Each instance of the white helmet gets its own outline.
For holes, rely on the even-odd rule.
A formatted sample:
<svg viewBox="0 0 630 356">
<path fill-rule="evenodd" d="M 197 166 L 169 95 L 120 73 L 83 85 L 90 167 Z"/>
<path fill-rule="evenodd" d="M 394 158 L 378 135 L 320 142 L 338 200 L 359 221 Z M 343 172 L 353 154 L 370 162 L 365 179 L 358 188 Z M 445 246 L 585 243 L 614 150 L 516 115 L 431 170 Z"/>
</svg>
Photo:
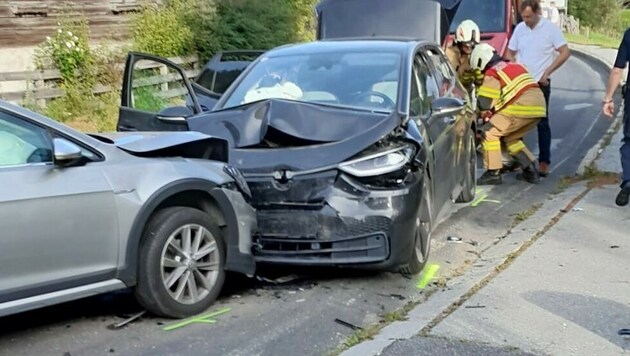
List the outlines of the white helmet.
<svg viewBox="0 0 630 356">
<path fill-rule="evenodd" d="M 483 71 L 491 60 L 495 54 L 494 48 L 490 45 L 486 43 L 481 43 L 474 48 L 471 54 L 470 59 L 470 65 L 472 69 L 479 69 Z"/>
<path fill-rule="evenodd" d="M 471 20 L 463 20 L 459 25 L 456 30 L 455 35 L 455 43 L 462 42 L 468 42 L 473 41 L 477 44 L 481 43 L 480 38 L 480 32 L 479 28 L 475 22 Z"/>
</svg>

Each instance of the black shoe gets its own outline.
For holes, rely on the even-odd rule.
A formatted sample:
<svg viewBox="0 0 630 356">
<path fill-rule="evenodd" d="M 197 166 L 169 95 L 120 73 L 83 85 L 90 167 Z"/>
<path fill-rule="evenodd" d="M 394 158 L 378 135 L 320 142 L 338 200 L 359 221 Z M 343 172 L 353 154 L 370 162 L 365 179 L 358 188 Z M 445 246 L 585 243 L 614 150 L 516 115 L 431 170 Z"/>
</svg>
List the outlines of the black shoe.
<svg viewBox="0 0 630 356">
<path fill-rule="evenodd" d="M 616 198 L 616 205 L 620 206 L 624 206 L 628 205 L 630 198 L 630 182 L 626 182 L 623 186 L 621 190 L 618 194 Z"/>
<path fill-rule="evenodd" d="M 498 185 L 502 184 L 502 177 L 500 171 L 501 170 L 487 170 L 477 181 L 477 185 L 481 186 L 484 185 Z"/>
<path fill-rule="evenodd" d="M 536 168 L 535 164 L 531 163 L 528 167 L 524 168 L 522 173 L 517 174 L 516 178 L 519 180 L 523 180 L 528 182 L 532 184 L 538 184 L 540 181 L 540 176 L 538 171 Z"/>
</svg>

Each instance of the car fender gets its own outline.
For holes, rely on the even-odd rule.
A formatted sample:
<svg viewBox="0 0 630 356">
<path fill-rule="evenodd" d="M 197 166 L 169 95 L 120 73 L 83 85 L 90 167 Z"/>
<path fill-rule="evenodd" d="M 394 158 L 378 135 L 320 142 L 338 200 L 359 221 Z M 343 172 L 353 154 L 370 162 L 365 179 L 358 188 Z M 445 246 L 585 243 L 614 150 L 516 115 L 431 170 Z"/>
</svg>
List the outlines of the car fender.
<svg viewBox="0 0 630 356">
<path fill-rule="evenodd" d="M 187 178 L 172 182 L 155 191 L 142 207 L 135 218 L 126 243 L 125 256 L 125 262 L 118 272 L 118 278 L 130 286 L 135 285 L 137 280 L 137 268 L 139 256 L 139 249 L 145 226 L 157 207 L 167 199 L 178 193 L 194 190 L 206 191 L 215 201 L 225 220 L 226 226 L 226 233 L 225 240 L 227 249 L 225 269 L 245 274 L 251 276 L 255 273 L 255 263 L 251 251 L 251 233 L 255 227 L 256 222 L 255 211 L 245 201 L 239 192 L 218 186 L 213 182 L 201 179 Z"/>
</svg>

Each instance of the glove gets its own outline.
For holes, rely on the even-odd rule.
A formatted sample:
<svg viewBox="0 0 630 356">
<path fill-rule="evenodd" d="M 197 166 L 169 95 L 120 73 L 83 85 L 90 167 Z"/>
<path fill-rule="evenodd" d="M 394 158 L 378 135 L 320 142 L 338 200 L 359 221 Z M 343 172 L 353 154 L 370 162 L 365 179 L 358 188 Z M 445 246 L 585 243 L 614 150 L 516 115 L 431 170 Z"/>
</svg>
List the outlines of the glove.
<svg viewBox="0 0 630 356">
<path fill-rule="evenodd" d="M 484 80 L 484 75 L 479 68 L 475 68 L 473 71 L 474 82 L 477 87 L 478 85 L 478 87 L 482 85 Z"/>
<path fill-rule="evenodd" d="M 465 86 L 470 86 L 475 80 L 475 76 L 473 72 L 468 70 L 461 74 L 459 78 L 461 83 Z"/>
</svg>

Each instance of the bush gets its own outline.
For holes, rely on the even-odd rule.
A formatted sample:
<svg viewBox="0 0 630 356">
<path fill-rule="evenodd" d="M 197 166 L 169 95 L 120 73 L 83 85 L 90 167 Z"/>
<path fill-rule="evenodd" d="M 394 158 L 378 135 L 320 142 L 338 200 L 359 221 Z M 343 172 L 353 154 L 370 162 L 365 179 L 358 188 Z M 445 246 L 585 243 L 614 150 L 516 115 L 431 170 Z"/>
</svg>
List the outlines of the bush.
<svg viewBox="0 0 630 356">
<path fill-rule="evenodd" d="M 38 69 L 59 69 L 61 76 L 60 80 L 55 85 L 63 91 L 62 97 L 48 101 L 45 108 L 38 107 L 26 99 L 25 105 L 45 115 L 79 129 L 93 131 L 109 131 L 115 129 L 122 76 L 122 72 L 118 65 L 122 60 L 122 53 L 117 53 L 104 46 L 92 48 L 88 45 L 89 31 L 86 17 L 66 13 L 60 21 L 54 33 L 37 47 L 35 57 L 35 64 Z M 98 95 L 93 94 L 96 84 L 108 85 L 115 90 L 111 92 Z"/>
<path fill-rule="evenodd" d="M 201 19 L 197 27 L 196 39 L 197 51 L 203 59 L 207 59 L 212 55 L 220 50 L 243 49 L 269 49 L 284 44 L 312 40 L 314 36 L 314 14 L 313 7 L 316 0 L 272 0 L 258 1 L 236 0 L 222 0 L 217 2 L 217 12 L 215 17 L 211 19 Z"/>
<path fill-rule="evenodd" d="M 622 30 L 623 24 L 621 14 L 621 7 L 617 0 L 571 0 L 568 2 L 569 14 L 579 18 L 581 26 L 587 26 L 607 34 L 613 34 L 617 35 Z"/>
</svg>

